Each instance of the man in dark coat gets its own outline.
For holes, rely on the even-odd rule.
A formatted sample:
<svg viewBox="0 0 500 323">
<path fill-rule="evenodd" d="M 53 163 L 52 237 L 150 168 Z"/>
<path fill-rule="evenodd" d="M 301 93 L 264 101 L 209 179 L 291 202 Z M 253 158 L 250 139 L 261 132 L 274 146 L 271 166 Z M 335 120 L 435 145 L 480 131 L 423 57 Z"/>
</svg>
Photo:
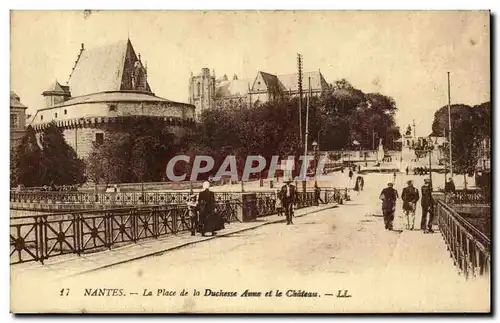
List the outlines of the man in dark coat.
<svg viewBox="0 0 500 323">
<path fill-rule="evenodd" d="M 407 182 L 408 186 L 403 189 L 401 197 L 403 201 L 403 210 L 405 214 L 406 226 L 406 230 L 413 230 L 414 228 L 415 215 L 416 205 L 419 199 L 419 194 L 418 190 L 413 186 L 413 182 L 410 180 Z"/>
<path fill-rule="evenodd" d="M 315 205 L 319 205 L 319 202 L 323 203 L 321 204 L 325 204 L 325 203 L 321 198 L 321 191 L 319 187 L 315 183 L 314 189 L 314 193 Z"/>
<path fill-rule="evenodd" d="M 209 190 L 210 184 L 209 182 L 203 182 L 203 190 L 199 194 L 198 198 L 199 210 L 199 221 L 200 231 L 204 237 L 207 232 L 211 232 L 213 236 L 217 233 L 215 232 L 224 228 L 224 226 L 221 217 L 215 212 L 215 208 L 216 204 L 215 197 L 214 193 Z"/>
<path fill-rule="evenodd" d="M 455 193 L 456 191 L 455 185 L 452 178 L 450 177 L 446 183 L 445 186 L 445 193 Z"/>
<path fill-rule="evenodd" d="M 421 202 L 422 211 L 421 226 L 421 230 L 425 233 L 433 233 L 432 227 L 432 223 L 434 216 L 433 208 L 432 187 L 430 179 L 425 179 L 424 184 L 421 189 L 421 197 L 422 195 Z M 428 213 L 428 219 L 426 218 Z"/>
<path fill-rule="evenodd" d="M 291 184 L 291 180 L 286 180 L 284 185 L 282 186 L 281 190 L 282 204 L 285 211 L 286 221 L 287 219 L 287 225 L 293 224 L 292 218 L 293 214 L 293 207 L 296 203 L 296 190 L 295 186 Z"/>
<path fill-rule="evenodd" d="M 393 187 L 393 182 L 389 182 L 387 187 L 383 189 L 379 197 L 382 201 L 382 208 L 385 226 L 386 230 L 393 230 L 393 223 L 395 210 L 396 202 L 398 195 L 397 191 Z"/>
</svg>

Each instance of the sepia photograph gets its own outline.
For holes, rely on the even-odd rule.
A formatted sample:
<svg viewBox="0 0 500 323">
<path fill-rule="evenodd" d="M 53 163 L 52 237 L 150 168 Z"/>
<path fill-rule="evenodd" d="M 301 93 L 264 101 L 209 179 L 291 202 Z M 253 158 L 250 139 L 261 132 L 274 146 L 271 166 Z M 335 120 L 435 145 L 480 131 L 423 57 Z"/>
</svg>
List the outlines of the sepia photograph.
<svg viewBox="0 0 500 323">
<path fill-rule="evenodd" d="M 492 14 L 487 10 L 404 11 L 254 10 L 238 11 L 100 10 L 10 10 L 10 312 L 16 314 L 69 313 L 178 314 L 330 314 L 491 313 L 492 234 L 491 207 L 492 194 L 491 31 Z"/>
</svg>

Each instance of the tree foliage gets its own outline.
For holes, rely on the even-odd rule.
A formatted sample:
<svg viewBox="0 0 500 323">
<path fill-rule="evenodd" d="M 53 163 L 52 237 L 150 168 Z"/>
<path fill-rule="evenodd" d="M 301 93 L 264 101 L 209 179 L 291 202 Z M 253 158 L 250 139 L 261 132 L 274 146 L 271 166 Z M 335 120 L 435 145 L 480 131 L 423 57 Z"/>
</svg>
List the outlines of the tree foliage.
<svg viewBox="0 0 500 323">
<path fill-rule="evenodd" d="M 160 181 L 164 178 L 166 166 L 172 154 L 180 148 L 175 139 L 174 135 L 168 132 L 164 122 L 142 117 L 131 117 L 126 120 L 124 129 L 107 133 L 102 144 L 93 143 L 93 147 L 87 159 L 87 172 L 92 180 L 96 183 L 101 183 L 105 184 L 127 182 L 145 182 Z"/>
<path fill-rule="evenodd" d="M 454 170 L 458 173 L 473 173 L 481 156 L 481 142 L 486 138 L 491 136 L 491 106 L 489 101 L 473 107 L 462 104 L 450 105 L 452 133 L 452 157 Z M 449 136 L 448 128 L 449 122 L 448 111 L 448 107 L 444 106 L 435 113 L 432 128 L 432 135 L 437 136 Z M 449 158 L 449 150 L 446 142 L 444 149 L 447 158 Z"/>
<path fill-rule="evenodd" d="M 84 182 L 84 164 L 83 160 L 79 158 L 73 148 L 67 144 L 61 129 L 57 127 L 55 123 L 50 123 L 42 132 L 40 139 L 42 154 L 41 166 L 42 170 L 42 182 L 46 184 L 64 185 L 71 184 L 76 184 Z"/>
<path fill-rule="evenodd" d="M 34 129 L 30 126 L 28 126 L 24 135 L 21 140 L 20 145 L 11 150 L 11 186 L 15 186 L 19 184 L 26 186 L 40 186 L 43 184 L 42 179 L 42 153 L 37 141 Z"/>
</svg>

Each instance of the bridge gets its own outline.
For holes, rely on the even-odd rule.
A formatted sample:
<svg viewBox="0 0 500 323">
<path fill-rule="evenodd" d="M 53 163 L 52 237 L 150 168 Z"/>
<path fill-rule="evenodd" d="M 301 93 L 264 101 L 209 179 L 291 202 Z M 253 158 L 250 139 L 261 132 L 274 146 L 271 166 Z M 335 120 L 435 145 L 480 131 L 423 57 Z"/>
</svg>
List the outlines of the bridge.
<svg viewBox="0 0 500 323">
<path fill-rule="evenodd" d="M 207 277 L 215 277 L 214 288 L 231 290 L 233 282 L 244 281 L 249 287 L 304 288 L 327 290 L 349 289 L 366 306 L 366 310 L 383 311 L 413 299 L 415 306 L 409 311 L 489 310 L 489 286 L 491 259 L 491 237 L 456 208 L 465 205 L 487 207 L 487 196 L 476 191 L 458 191 L 454 198 L 437 192 L 435 234 L 423 234 L 419 231 L 404 231 L 399 205 L 394 232 L 384 230 L 378 194 L 392 175 L 373 174 L 365 177 L 365 191 L 359 192 L 348 191 L 351 199 L 339 205 L 335 191 L 322 193 L 328 203 L 316 206 L 311 192 L 302 193 L 293 226 L 283 226 L 284 219 L 275 214 L 272 192 L 261 192 L 238 198 L 219 196 L 217 209 L 229 222 L 216 237 L 191 237 L 183 203 L 156 205 L 124 205 L 119 208 L 87 211 L 77 211 L 17 217 L 11 217 L 11 272 L 13 281 L 24 287 L 36 277 L 60 286 L 79 286 L 85 282 L 104 282 L 132 288 L 131 281 L 140 277 L 144 284 L 165 284 L 172 288 L 207 286 Z M 414 179 L 418 188 L 425 177 L 399 176 L 395 187 L 399 192 L 408 178 Z M 403 297 L 400 290 L 408 288 L 411 295 Z M 331 305 L 319 302 L 318 307 L 331 309 Z M 132 302 L 128 305 L 132 310 L 139 305 Z M 370 291 L 383 291 L 385 297 L 381 298 L 379 293 Z M 349 310 L 349 304 L 343 304 L 343 310 Z M 421 219 L 417 213 L 416 224 Z"/>
</svg>

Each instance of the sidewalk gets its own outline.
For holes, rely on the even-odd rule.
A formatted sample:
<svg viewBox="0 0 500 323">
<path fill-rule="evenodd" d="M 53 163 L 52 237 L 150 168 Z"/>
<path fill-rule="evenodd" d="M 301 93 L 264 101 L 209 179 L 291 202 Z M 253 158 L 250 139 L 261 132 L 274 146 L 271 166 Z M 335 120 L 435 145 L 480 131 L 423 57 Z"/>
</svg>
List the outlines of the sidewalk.
<svg viewBox="0 0 500 323">
<path fill-rule="evenodd" d="M 197 236 L 191 236 L 189 232 L 185 232 L 175 235 L 169 235 L 156 239 L 148 239 L 135 244 L 131 244 L 109 250 L 79 256 L 74 254 L 63 255 L 47 259 L 43 265 L 38 262 L 33 262 L 11 265 L 11 279 L 18 279 L 25 275 L 41 275 L 48 276 L 48 279 L 54 280 L 77 275 L 120 264 L 147 257 L 159 255 L 165 252 L 181 248 L 190 245 L 244 231 L 255 229 L 265 225 L 285 222 L 285 216 L 272 215 L 256 219 L 256 221 L 244 223 L 234 222 L 230 224 L 226 224 L 226 229 L 219 231 L 217 235 L 213 237 L 209 236 L 203 237 L 198 234 Z M 337 207 L 337 204 L 332 203 L 325 205 L 315 206 L 297 210 L 295 212 L 295 217 L 300 217 L 320 211 Z"/>
</svg>

